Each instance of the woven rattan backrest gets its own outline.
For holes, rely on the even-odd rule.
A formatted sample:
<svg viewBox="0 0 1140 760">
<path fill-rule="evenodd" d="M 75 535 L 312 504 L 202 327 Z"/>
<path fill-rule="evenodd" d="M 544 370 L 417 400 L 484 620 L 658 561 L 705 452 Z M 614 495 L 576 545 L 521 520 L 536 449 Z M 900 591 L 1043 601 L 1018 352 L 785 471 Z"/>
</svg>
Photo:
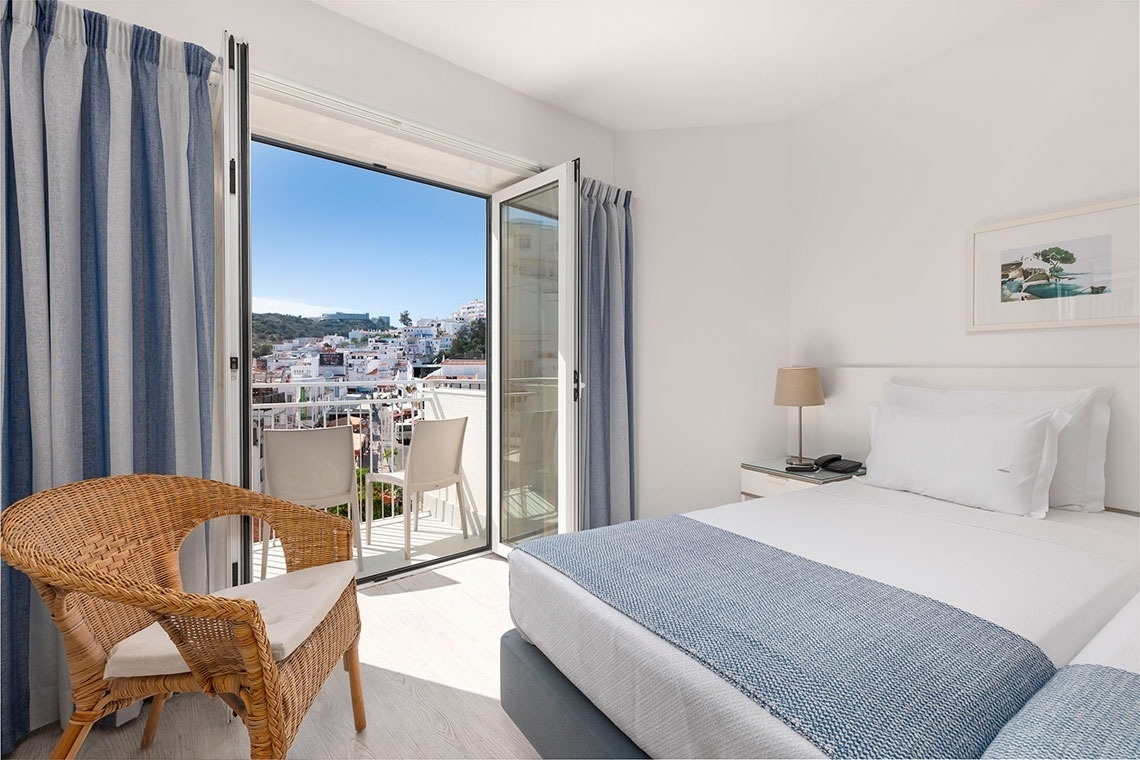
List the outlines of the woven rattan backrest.
<svg viewBox="0 0 1140 760">
<path fill-rule="evenodd" d="M 64 568 L 81 573 L 103 573 L 181 591 L 178 563 L 178 547 L 193 528 L 212 517 L 241 512 L 241 489 L 212 481 L 169 476 L 129 475 L 83 481 L 37 493 L 7 508 L 0 516 L 4 544 L 35 560 L 37 567 L 21 567 L 36 584 L 49 608 L 58 603 L 57 588 L 48 573 L 36 569 Z M 104 650 L 154 621 L 153 616 L 134 607 L 81 594 L 66 595 L 68 609 L 79 612 L 79 623 Z"/>
<path fill-rule="evenodd" d="M 84 568 L 180 590 L 177 550 L 194 516 L 187 513 L 171 519 L 178 509 L 167 481 L 133 477 L 89 480 L 35 494 L 3 511 L 4 541 L 24 549 L 33 549 L 52 562 L 75 563 Z M 78 621 L 103 650 L 153 622 L 154 618 L 143 610 L 81 594 L 67 595 L 66 608 L 78 613 Z M 50 608 L 63 602 L 54 595 L 58 589 L 44 589 L 45 578 L 28 571 Z M 58 618 L 64 611 L 55 609 Z"/>
</svg>

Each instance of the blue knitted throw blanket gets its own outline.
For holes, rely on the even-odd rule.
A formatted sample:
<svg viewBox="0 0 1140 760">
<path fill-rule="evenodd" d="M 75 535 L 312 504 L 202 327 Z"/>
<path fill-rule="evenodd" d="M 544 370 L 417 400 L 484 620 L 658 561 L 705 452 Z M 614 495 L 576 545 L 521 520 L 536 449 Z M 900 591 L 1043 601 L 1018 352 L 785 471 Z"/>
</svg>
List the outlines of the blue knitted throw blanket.
<svg viewBox="0 0 1140 760">
<path fill-rule="evenodd" d="M 1140 758 L 1140 674 L 1095 664 L 1078 664 L 1062 668 L 1050 682 L 1032 698 L 1011 722 L 1004 727 L 983 756 L 990 758 Z"/>
<path fill-rule="evenodd" d="M 828 757 L 979 757 L 1005 724 L 1056 671 L 1038 646 L 995 624 L 941 602 L 801 557 L 683 516 L 670 516 L 529 541 L 517 547 L 570 577 L 583 588 L 708 667 L 818 747 Z"/>
</svg>

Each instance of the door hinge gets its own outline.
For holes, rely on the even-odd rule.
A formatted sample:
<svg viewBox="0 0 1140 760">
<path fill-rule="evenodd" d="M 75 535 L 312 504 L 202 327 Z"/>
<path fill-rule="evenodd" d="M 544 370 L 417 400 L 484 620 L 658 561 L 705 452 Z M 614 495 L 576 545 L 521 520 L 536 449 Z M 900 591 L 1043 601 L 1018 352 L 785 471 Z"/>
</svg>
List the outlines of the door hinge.
<svg viewBox="0 0 1140 760">
<path fill-rule="evenodd" d="M 231 158 L 229 164 L 229 192 L 232 194 L 236 194 L 236 159 Z"/>
<path fill-rule="evenodd" d="M 229 69 L 234 70 L 235 68 L 235 62 L 234 60 L 236 56 L 235 45 L 235 39 L 233 35 L 230 35 L 228 41 L 228 53 L 227 60 Z"/>
<path fill-rule="evenodd" d="M 229 364 L 230 370 L 235 371 L 239 370 L 240 366 L 239 357 L 231 356 L 229 359 Z"/>
<path fill-rule="evenodd" d="M 573 399 L 576 403 L 579 399 L 580 393 L 580 379 L 579 370 L 575 369 L 573 375 Z"/>
</svg>

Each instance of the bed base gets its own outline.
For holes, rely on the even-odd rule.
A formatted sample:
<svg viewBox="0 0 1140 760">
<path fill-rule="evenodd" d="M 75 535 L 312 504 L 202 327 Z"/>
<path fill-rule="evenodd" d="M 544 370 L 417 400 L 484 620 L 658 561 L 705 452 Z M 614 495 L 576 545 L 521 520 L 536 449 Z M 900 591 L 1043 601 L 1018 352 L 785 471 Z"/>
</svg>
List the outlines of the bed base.
<svg viewBox="0 0 1140 760">
<path fill-rule="evenodd" d="M 501 705 L 542 758 L 645 758 L 649 757 L 580 691 L 533 645 L 525 641 L 515 628 L 502 635 L 500 649 Z"/>
</svg>

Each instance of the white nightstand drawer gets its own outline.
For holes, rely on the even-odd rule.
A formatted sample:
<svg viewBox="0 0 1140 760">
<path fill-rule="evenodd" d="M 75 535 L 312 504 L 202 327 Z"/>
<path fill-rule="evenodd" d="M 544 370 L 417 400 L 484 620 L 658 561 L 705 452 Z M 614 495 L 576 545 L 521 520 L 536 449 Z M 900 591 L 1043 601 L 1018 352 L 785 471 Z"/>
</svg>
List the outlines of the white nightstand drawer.
<svg viewBox="0 0 1140 760">
<path fill-rule="evenodd" d="M 741 494 L 758 497 L 768 497 L 802 489 L 816 487 L 819 483 L 807 482 L 742 468 L 741 473 Z"/>
</svg>

